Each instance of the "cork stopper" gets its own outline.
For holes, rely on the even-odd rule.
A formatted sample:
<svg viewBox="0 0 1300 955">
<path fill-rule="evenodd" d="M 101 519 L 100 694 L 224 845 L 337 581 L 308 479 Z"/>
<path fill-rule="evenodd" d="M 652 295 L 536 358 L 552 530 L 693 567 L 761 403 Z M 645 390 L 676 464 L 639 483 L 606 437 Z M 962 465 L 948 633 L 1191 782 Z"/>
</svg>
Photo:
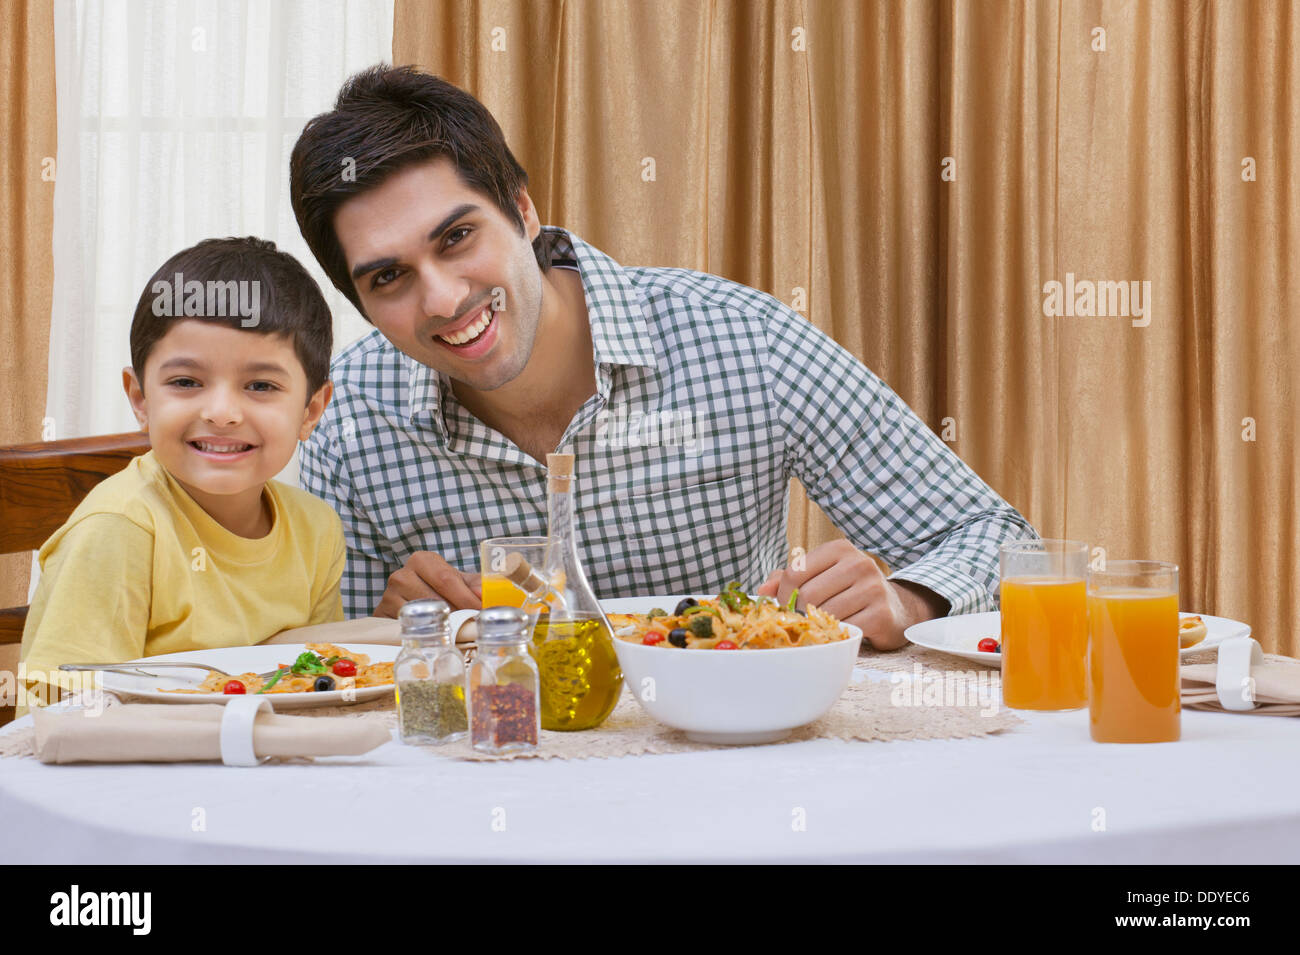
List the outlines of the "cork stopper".
<svg viewBox="0 0 1300 955">
<path fill-rule="evenodd" d="M 574 470 L 575 455 L 571 453 L 552 453 L 547 455 L 548 477 L 548 490 L 552 492 L 567 492 L 571 491 L 572 478 Z"/>
<path fill-rule="evenodd" d="M 506 556 L 504 568 L 507 579 L 526 594 L 532 594 L 541 589 L 545 584 L 545 580 L 519 552 L 512 552 Z"/>
</svg>

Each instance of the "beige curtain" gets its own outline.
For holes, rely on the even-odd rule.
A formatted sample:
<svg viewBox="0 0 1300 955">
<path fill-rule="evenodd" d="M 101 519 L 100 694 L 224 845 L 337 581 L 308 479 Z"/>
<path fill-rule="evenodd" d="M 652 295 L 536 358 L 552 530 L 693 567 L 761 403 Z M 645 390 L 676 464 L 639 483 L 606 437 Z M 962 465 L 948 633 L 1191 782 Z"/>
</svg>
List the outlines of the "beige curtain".
<svg viewBox="0 0 1300 955">
<path fill-rule="evenodd" d="M 1299 530 L 1292 378 L 1300 372 L 1300 14 L 1289 2 L 700 2 L 700 0 L 396 0 L 394 62 L 415 63 L 479 95 L 504 128 L 529 176 L 543 222 L 567 226 L 626 264 L 690 267 L 728 276 L 796 305 L 879 374 L 984 478 L 1047 535 L 1084 539 L 1110 557 L 1174 559 L 1182 569 L 1182 607 L 1250 621 L 1267 650 L 1297 654 L 1300 569 L 1292 551 Z M 795 488 L 790 541 L 807 547 L 833 536 L 833 529 Z M 1088 310 L 1083 283 L 1127 283 L 1146 293 L 1125 303 L 1118 285 L 1103 286 L 1107 316 Z M 1077 291 L 1075 314 L 1048 315 L 1053 281 Z"/>
<path fill-rule="evenodd" d="M 0 133 L 4 146 L 4 177 L 0 184 L 0 410 L 0 446 L 42 440 L 48 366 L 48 348 L 52 291 L 52 227 L 56 145 L 53 5 L 46 0 L 9 0 L 0 11 Z M 0 608 L 26 604 L 31 562 L 30 554 L 0 556 Z"/>
</svg>

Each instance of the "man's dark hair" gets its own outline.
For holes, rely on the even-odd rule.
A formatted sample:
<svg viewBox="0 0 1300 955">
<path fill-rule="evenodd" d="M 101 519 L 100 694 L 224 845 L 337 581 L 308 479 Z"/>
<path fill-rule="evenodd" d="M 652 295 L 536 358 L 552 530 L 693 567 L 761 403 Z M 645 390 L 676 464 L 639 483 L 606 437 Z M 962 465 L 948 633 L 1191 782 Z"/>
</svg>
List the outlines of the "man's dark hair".
<svg viewBox="0 0 1300 955">
<path fill-rule="evenodd" d="M 365 315 L 332 224 L 335 212 L 348 198 L 376 187 L 400 170 L 444 156 L 452 161 L 463 184 L 485 195 L 523 234 L 526 228 L 516 203 L 520 190 L 528 184 L 528 177 L 507 146 L 498 122 L 475 97 L 446 81 L 408 66 L 394 67 L 381 64 L 351 76 L 343 85 L 332 111 L 315 117 L 306 125 L 293 150 L 289 172 L 292 207 L 305 240 L 330 280 Z M 541 270 L 549 269 L 552 240 L 544 231 L 532 244 Z"/>
<path fill-rule="evenodd" d="M 145 364 L 154 347 L 176 321 L 200 319 L 255 333 L 289 336 L 307 379 L 309 399 L 328 380 L 332 341 L 332 316 L 318 285 L 295 257 L 277 249 L 273 242 L 253 237 L 206 239 L 171 256 L 148 281 L 135 310 L 130 333 L 131 364 L 143 388 Z M 256 308 L 255 320 L 240 309 L 246 304 L 250 313 Z M 252 295 L 255 288 L 259 293 L 254 307 Z M 202 298 L 197 297 L 199 287 L 192 282 L 202 285 Z"/>
</svg>

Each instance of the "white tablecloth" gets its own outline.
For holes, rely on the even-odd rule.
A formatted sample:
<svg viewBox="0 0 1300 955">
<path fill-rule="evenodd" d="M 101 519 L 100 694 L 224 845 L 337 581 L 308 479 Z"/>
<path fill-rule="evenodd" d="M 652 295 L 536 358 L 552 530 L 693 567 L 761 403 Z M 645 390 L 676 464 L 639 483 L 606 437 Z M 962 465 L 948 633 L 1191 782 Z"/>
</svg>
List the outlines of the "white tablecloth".
<svg viewBox="0 0 1300 955">
<path fill-rule="evenodd" d="M 743 861 L 1194 863 L 1297 863 L 1300 854 L 1300 719 L 1184 712 L 1180 743 L 1108 746 L 1090 741 L 1087 710 L 1060 714 L 1021 713 L 1028 723 L 998 736 L 961 740 L 873 743 L 824 741 L 602 760 L 520 760 L 492 763 L 458 762 L 394 742 L 363 757 L 327 759 L 313 764 L 231 768 L 216 764 L 46 766 L 32 759 L 0 759 L 0 861 L 60 863 L 208 862 Z"/>
</svg>

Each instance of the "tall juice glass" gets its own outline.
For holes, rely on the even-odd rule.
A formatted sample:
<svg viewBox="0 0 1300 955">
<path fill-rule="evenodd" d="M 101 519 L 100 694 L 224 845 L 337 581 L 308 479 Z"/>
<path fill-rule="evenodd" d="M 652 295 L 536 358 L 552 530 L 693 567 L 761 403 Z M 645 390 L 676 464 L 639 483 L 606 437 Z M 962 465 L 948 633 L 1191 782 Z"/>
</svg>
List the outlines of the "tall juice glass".
<svg viewBox="0 0 1300 955">
<path fill-rule="evenodd" d="M 1082 708 L 1087 703 L 1085 669 L 1087 642 L 1087 602 L 1086 593 L 1087 547 L 1085 542 L 1062 540 L 1024 540 L 1005 543 L 1000 550 L 1001 583 L 1002 677 L 1003 701 L 1011 708 L 1035 710 L 1068 710 Z"/>
<path fill-rule="evenodd" d="M 1090 726 L 1093 741 L 1131 743 L 1177 741 L 1180 737 L 1180 709 L 1178 565 L 1155 561 L 1109 561 L 1105 570 L 1088 572 L 1089 653 L 1088 657 Z"/>
</svg>

